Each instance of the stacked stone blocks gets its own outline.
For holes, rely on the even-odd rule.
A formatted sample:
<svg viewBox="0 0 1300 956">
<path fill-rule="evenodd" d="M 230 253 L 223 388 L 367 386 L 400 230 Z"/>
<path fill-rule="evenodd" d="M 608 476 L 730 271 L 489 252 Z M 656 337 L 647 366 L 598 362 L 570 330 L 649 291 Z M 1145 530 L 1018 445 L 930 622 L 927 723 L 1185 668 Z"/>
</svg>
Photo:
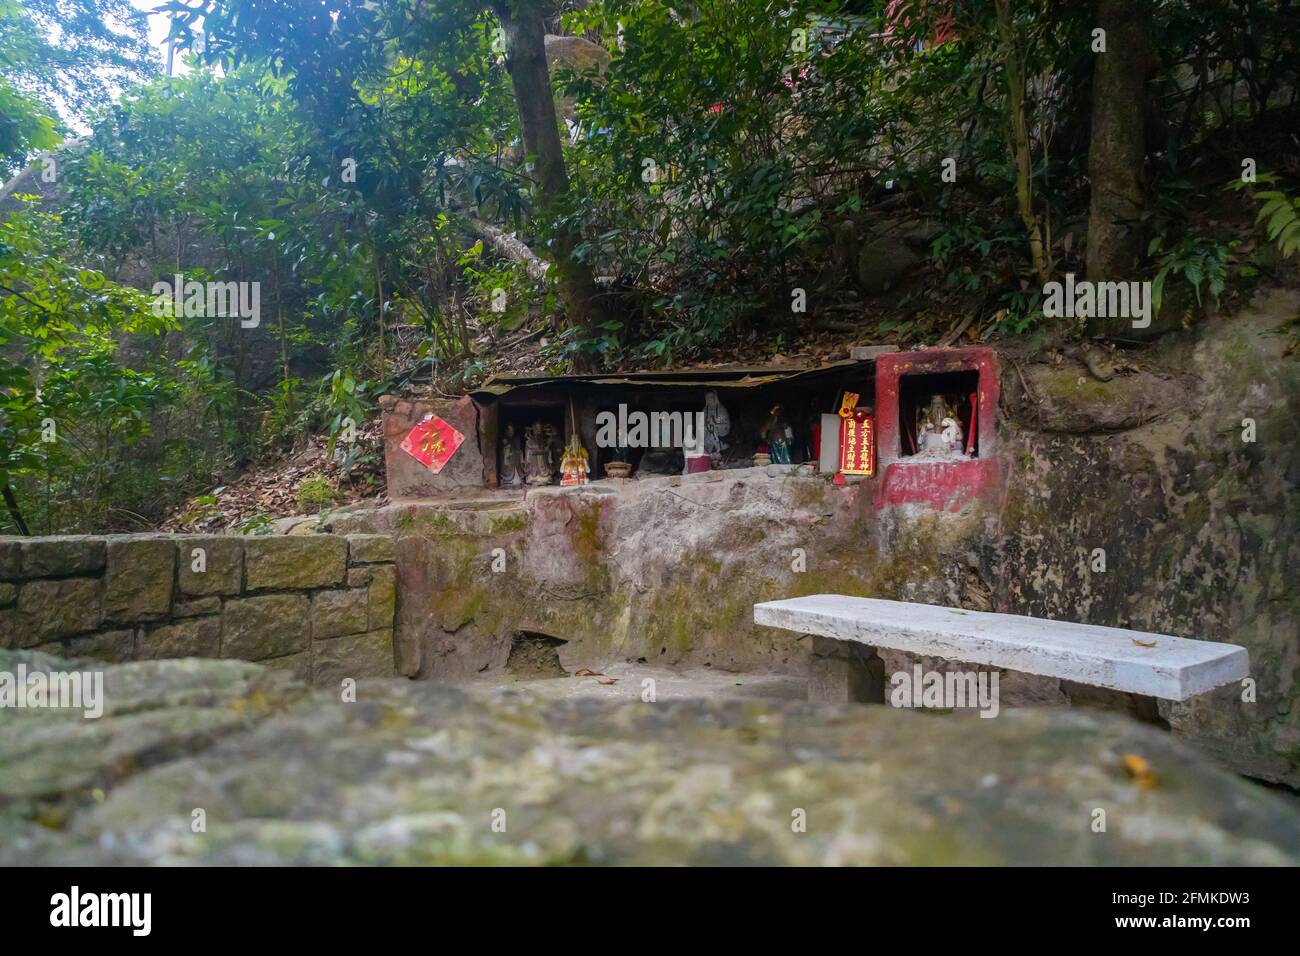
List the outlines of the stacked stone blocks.
<svg viewBox="0 0 1300 956">
<path fill-rule="evenodd" d="M 223 657 L 250 660 L 288 669 L 318 685 L 332 685 L 343 679 L 393 675 L 393 634 L 396 595 L 395 546 L 388 535 L 217 536 L 147 535 L 0 537 L 0 648 L 43 650 L 63 656 L 119 661 L 171 657 Z"/>
</svg>

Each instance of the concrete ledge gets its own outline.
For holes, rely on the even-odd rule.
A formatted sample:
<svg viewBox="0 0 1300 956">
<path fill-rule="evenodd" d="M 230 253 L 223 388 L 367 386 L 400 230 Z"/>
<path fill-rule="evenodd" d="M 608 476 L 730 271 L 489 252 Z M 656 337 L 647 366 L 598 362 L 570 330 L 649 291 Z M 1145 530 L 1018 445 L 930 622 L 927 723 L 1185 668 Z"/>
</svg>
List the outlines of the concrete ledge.
<svg viewBox="0 0 1300 956">
<path fill-rule="evenodd" d="M 840 595 L 819 595 L 757 604 L 754 608 L 755 623 L 818 636 L 971 663 L 988 665 L 1169 700 L 1182 700 L 1247 677 L 1249 664 L 1246 648 L 1235 645 L 1046 619 Z"/>
</svg>

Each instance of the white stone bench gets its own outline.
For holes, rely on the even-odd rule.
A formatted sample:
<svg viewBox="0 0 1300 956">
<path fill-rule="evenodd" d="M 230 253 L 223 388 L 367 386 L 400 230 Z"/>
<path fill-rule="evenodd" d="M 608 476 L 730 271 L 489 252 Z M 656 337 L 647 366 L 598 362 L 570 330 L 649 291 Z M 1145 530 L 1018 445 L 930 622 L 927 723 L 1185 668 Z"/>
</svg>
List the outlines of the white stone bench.
<svg viewBox="0 0 1300 956">
<path fill-rule="evenodd" d="M 817 595 L 754 605 L 754 623 L 813 635 L 808 692 L 811 700 L 843 702 L 884 702 L 884 667 L 875 649 L 882 648 L 1019 671 L 1137 695 L 1179 701 L 1247 677 L 1249 663 L 1246 648 L 1235 645 L 1077 623 L 921 604 L 836 595 Z"/>
</svg>

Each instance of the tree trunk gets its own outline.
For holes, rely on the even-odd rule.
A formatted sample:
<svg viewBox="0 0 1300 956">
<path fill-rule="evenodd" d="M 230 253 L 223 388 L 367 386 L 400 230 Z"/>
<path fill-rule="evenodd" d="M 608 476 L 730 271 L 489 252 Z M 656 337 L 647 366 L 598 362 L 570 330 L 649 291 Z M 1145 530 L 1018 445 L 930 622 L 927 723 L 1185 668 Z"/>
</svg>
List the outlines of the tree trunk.
<svg viewBox="0 0 1300 956">
<path fill-rule="evenodd" d="M 1148 56 L 1149 5 L 1141 0 L 1097 0 L 1097 23 L 1106 33 L 1106 52 L 1097 54 L 1092 89 L 1092 118 L 1088 168 L 1091 189 L 1085 274 L 1090 281 L 1130 280 L 1142 246 L 1137 224 L 1144 207 L 1143 171 L 1145 151 L 1143 109 Z"/>
<path fill-rule="evenodd" d="M 502 229 L 478 219 L 464 210 L 458 210 L 460 214 L 459 220 L 464 232 L 488 245 L 499 255 L 524 266 L 530 278 L 536 281 L 544 278 L 549 268 L 549 263 L 539 257 L 521 240 L 511 235 Z"/>
<path fill-rule="evenodd" d="M 30 532 L 19 507 L 15 493 L 6 474 L 0 478 L 0 485 L 2 489 L 4 502 L 12 520 L 21 535 L 28 536 Z"/>
<path fill-rule="evenodd" d="M 1050 271 L 1040 226 L 1033 211 L 1032 190 L 1032 164 L 1025 99 L 1026 81 L 1024 66 L 1017 48 L 1009 0 L 996 0 L 995 6 L 1010 113 L 1010 146 L 1016 170 L 1017 209 L 1026 229 L 1032 263 L 1039 282 L 1044 285 L 1050 280 Z"/>
<path fill-rule="evenodd" d="M 286 422 L 293 418 L 292 392 L 290 386 L 290 368 L 287 343 L 287 336 L 284 317 L 283 296 L 281 282 L 278 249 L 272 244 L 273 264 L 273 278 L 276 301 L 276 309 L 280 346 L 282 369 L 282 388 L 285 404 Z"/>
<path fill-rule="evenodd" d="M 539 0 L 496 0 L 494 7 L 502 22 L 507 48 L 507 65 L 511 76 L 525 149 L 533 159 L 532 177 L 540 211 L 545 214 L 568 192 L 568 185 L 545 50 L 545 30 Z M 554 247 L 560 294 L 564 302 L 569 325 L 590 331 L 598 321 L 597 288 L 591 268 L 576 258 L 574 252 L 580 240 L 577 228 L 561 221 L 555 228 Z"/>
</svg>

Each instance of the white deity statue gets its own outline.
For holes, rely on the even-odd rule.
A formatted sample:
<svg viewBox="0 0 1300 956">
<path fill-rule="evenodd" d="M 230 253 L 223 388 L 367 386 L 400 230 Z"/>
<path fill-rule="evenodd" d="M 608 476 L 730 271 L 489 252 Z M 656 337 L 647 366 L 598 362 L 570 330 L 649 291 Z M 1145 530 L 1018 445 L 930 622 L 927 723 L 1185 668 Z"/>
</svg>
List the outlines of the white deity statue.
<svg viewBox="0 0 1300 956">
<path fill-rule="evenodd" d="M 941 395 L 936 394 L 932 398 L 928 409 L 919 420 L 917 434 L 917 457 L 932 458 L 964 457 L 964 434 L 954 409 L 946 403 Z"/>
</svg>

